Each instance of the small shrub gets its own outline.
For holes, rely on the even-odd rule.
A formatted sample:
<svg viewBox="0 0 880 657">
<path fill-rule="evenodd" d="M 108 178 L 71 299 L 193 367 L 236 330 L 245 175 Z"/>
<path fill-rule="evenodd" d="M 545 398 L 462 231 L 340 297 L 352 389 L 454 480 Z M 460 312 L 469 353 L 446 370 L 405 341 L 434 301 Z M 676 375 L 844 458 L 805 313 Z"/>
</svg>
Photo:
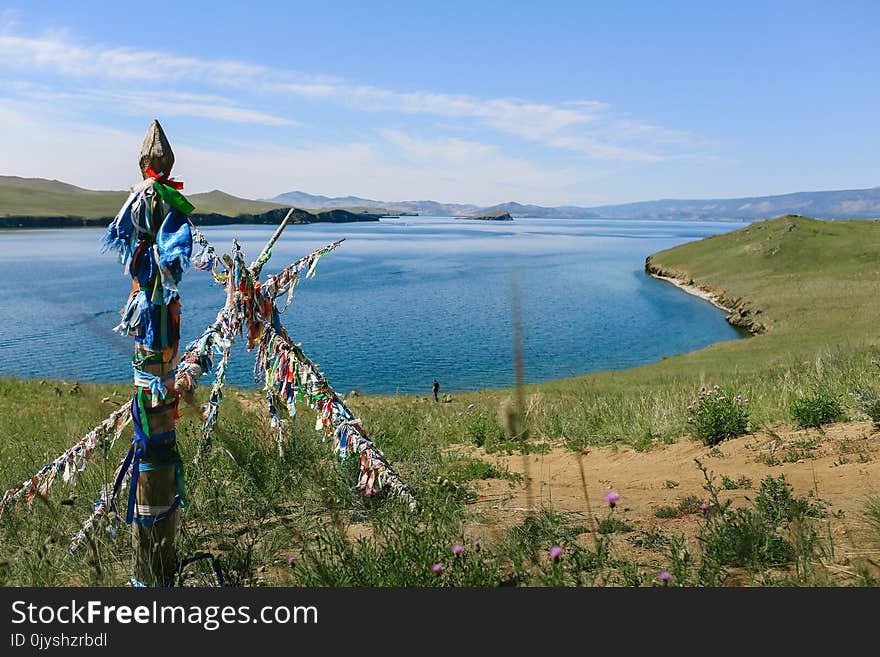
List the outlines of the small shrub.
<svg viewBox="0 0 880 657">
<path fill-rule="evenodd" d="M 810 395 L 797 398 L 791 402 L 791 419 L 798 428 L 819 428 L 824 425 L 845 419 L 845 414 L 838 400 L 826 392 L 818 391 Z"/>
<path fill-rule="evenodd" d="M 728 567 L 743 567 L 769 581 L 774 576 L 767 568 L 796 566 L 797 581 L 806 582 L 814 568 L 815 558 L 825 550 L 813 519 L 825 517 L 827 504 L 812 493 L 803 498 L 795 498 L 792 487 L 782 474 L 778 477 L 768 476 L 762 480 L 759 492 L 751 508 L 733 508 L 731 500 L 721 501 L 718 496 L 719 489 L 707 469 L 697 461 L 706 481 L 705 488 L 710 500 L 698 538 L 701 545 L 701 558 L 697 575 L 699 583 L 703 585 L 716 586 L 724 581 Z"/>
<path fill-rule="evenodd" d="M 727 512 L 718 520 L 709 523 L 703 527 L 700 536 L 705 560 L 721 566 L 745 567 L 756 571 L 771 565 L 780 565 L 792 560 L 795 555 L 793 546 L 775 531 L 761 515 L 750 509 L 738 508 Z"/>
<path fill-rule="evenodd" d="M 505 436 L 503 429 L 495 419 L 481 412 L 475 412 L 467 416 L 466 425 L 466 430 L 474 445 L 478 447 L 490 447 L 504 440 Z"/>
<path fill-rule="evenodd" d="M 626 538 L 630 543 L 638 547 L 649 550 L 658 550 L 665 549 L 669 543 L 669 538 L 665 536 L 661 530 L 657 527 L 646 530 L 640 530 L 636 535 Z"/>
<path fill-rule="evenodd" d="M 665 519 L 676 518 L 680 518 L 686 515 L 697 513 L 700 509 L 700 501 L 696 496 L 690 495 L 680 500 L 677 506 L 663 506 L 656 509 L 654 513 L 655 517 Z"/>
<path fill-rule="evenodd" d="M 793 493 L 793 488 L 787 481 L 784 475 L 775 476 L 769 475 L 762 480 L 755 502 L 756 509 L 763 519 L 773 526 L 781 526 L 796 519 L 807 517 L 822 518 L 827 516 L 825 509 L 826 504 L 822 501 L 812 502 L 806 498 L 796 498 Z"/>
<path fill-rule="evenodd" d="M 752 485 L 752 480 L 745 475 L 741 475 L 737 481 L 726 475 L 722 475 L 722 488 L 726 490 L 751 489 Z"/>
<path fill-rule="evenodd" d="M 880 429 L 880 397 L 873 388 L 863 387 L 855 390 L 853 393 L 859 410 L 870 418 L 873 422 L 875 428 Z"/>
<path fill-rule="evenodd" d="M 599 534 L 627 533 L 633 531 L 633 527 L 624 521 L 613 517 L 608 517 L 599 521 L 597 529 Z"/>
<path fill-rule="evenodd" d="M 713 446 L 728 438 L 732 438 L 748 433 L 749 416 L 748 399 L 744 399 L 739 395 L 731 396 L 717 385 L 712 389 L 702 388 L 698 398 L 694 399 L 688 407 L 688 422 L 692 425 L 694 435 L 708 446 Z"/>
</svg>

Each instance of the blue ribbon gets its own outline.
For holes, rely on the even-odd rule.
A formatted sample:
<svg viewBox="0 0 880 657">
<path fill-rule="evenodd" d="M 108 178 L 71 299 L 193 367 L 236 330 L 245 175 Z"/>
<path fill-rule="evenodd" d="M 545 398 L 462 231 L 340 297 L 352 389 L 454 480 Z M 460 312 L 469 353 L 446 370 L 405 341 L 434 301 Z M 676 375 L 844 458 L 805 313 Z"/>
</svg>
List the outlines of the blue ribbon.
<svg viewBox="0 0 880 657">
<path fill-rule="evenodd" d="M 138 369 L 135 365 L 132 365 L 135 378 L 135 384 L 139 387 L 148 387 L 154 400 L 158 397 L 164 399 L 167 394 L 167 390 L 162 382 L 162 378 L 159 376 L 150 374 Z M 146 386 L 141 385 L 137 381 L 139 378 L 148 382 Z"/>
</svg>

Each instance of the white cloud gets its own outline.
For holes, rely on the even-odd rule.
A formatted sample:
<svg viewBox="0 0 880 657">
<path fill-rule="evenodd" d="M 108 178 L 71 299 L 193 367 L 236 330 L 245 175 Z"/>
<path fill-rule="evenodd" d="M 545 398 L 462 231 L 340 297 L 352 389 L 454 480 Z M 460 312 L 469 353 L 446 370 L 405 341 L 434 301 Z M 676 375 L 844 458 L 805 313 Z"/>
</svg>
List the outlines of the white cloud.
<svg viewBox="0 0 880 657">
<path fill-rule="evenodd" d="M 29 75 L 37 70 L 62 76 L 66 85 L 73 80 L 99 82 L 107 86 L 126 82 L 163 83 L 163 92 L 169 84 L 180 83 L 232 88 L 251 93 L 292 95 L 311 100 L 341 104 L 353 110 L 402 114 L 419 114 L 472 121 L 503 134 L 593 159 L 644 162 L 654 162 L 680 156 L 681 151 L 698 141 L 693 136 L 641 122 L 616 118 L 607 104 L 592 100 L 576 100 L 558 105 L 511 98 L 479 98 L 474 96 L 423 91 L 396 91 L 337 78 L 263 66 L 232 60 L 199 58 L 146 50 L 78 44 L 59 31 L 37 37 L 23 36 L 6 30 L 0 32 L 0 69 L 26 71 Z M 230 121 L 282 125 L 292 120 L 225 102 L 216 107 L 203 103 L 165 100 L 169 112 Z"/>
<path fill-rule="evenodd" d="M 228 60 L 207 60 L 164 53 L 126 48 L 108 48 L 80 45 L 68 40 L 62 32 L 52 32 L 42 37 L 25 37 L 12 34 L 0 32 L 0 55 L 5 65 L 29 69 L 38 68 L 48 68 L 67 76 L 78 78 L 90 77 L 106 79 L 171 81 L 192 79 L 210 81 L 224 80 L 229 81 L 265 74 L 266 68 Z"/>
<path fill-rule="evenodd" d="M 189 116 L 233 123 L 242 123 L 275 126 L 299 126 L 298 121 L 239 106 L 228 98 L 211 94 L 165 91 L 161 94 L 138 91 L 110 91 L 98 89 L 79 89 L 65 90 L 18 80 L 0 81 L 10 98 L 13 94 L 18 100 L 38 102 L 49 105 L 63 104 L 69 109 L 78 108 L 86 115 L 93 107 L 99 107 L 104 111 L 111 109 L 120 114 L 141 116 L 145 114 L 168 116 Z"/>
<path fill-rule="evenodd" d="M 380 130 L 380 143 L 313 144 L 295 148 L 266 143 L 240 144 L 224 151 L 172 140 L 176 158 L 174 177 L 185 181 L 185 194 L 217 189 L 248 198 L 268 197 L 295 189 L 330 195 L 350 194 L 387 200 L 426 198 L 454 202 L 470 202 L 487 205 L 515 198 L 524 202 L 554 204 L 571 196 L 571 188 L 586 178 L 584 172 L 543 166 L 507 155 L 495 146 L 452 138 L 423 139 L 398 130 Z M 44 106 L 0 99 L 0 123 L 6 131 L 0 173 L 30 177 L 55 178 L 88 188 L 123 189 L 139 179 L 136 157 L 143 135 L 71 120 L 58 114 L 48 114 Z"/>
</svg>

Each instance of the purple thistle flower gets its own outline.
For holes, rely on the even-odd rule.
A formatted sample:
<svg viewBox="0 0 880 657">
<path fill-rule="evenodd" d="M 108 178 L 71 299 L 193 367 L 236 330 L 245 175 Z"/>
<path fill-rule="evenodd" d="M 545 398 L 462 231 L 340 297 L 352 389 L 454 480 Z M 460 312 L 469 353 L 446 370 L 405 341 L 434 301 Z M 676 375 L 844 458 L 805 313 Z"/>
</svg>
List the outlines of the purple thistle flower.
<svg viewBox="0 0 880 657">
<path fill-rule="evenodd" d="M 704 511 L 708 509 L 709 507 L 708 503 L 704 502 L 699 505 L 700 510 Z"/>
<path fill-rule="evenodd" d="M 673 575 L 667 571 L 663 571 L 658 575 L 658 579 L 664 583 L 664 585 L 668 584 L 673 579 Z"/>
<path fill-rule="evenodd" d="M 459 555 L 464 551 L 464 547 L 462 545 L 458 544 L 454 544 L 451 550 L 454 555 Z"/>
<path fill-rule="evenodd" d="M 287 562 L 289 566 L 292 566 L 294 564 L 294 560 L 295 561 L 293 556 L 288 556 L 287 558 Z"/>
<path fill-rule="evenodd" d="M 431 568 L 432 572 L 436 575 L 440 575 L 444 569 L 443 565 L 440 562 L 433 564 Z"/>
<path fill-rule="evenodd" d="M 557 562 L 561 556 L 563 552 L 563 548 L 559 546 L 552 546 L 548 552 L 551 559 L 555 562 Z"/>
<path fill-rule="evenodd" d="M 375 493 L 375 491 L 372 487 L 368 487 L 365 491 L 365 495 L 368 497 L 372 497 Z"/>
<path fill-rule="evenodd" d="M 620 498 L 620 494 L 617 491 L 611 490 L 603 497 L 607 504 L 612 508 L 616 508 L 615 507 Z"/>
</svg>

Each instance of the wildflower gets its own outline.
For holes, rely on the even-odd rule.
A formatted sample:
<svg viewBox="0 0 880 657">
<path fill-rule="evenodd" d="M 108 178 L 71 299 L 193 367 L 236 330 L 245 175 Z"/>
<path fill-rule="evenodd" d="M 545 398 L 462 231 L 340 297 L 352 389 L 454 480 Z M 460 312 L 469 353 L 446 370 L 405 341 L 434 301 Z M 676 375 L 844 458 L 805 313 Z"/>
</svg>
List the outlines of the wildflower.
<svg viewBox="0 0 880 657">
<path fill-rule="evenodd" d="M 720 389 L 718 384 L 715 384 L 713 389 L 715 390 L 713 391 L 718 391 Z"/>
<path fill-rule="evenodd" d="M 550 548 L 548 553 L 552 561 L 557 562 L 561 556 L 563 552 L 563 548 L 559 546 L 554 546 Z"/>
<path fill-rule="evenodd" d="M 478 547 L 480 546 L 480 542 L 478 539 L 474 539 L 473 541 L 472 539 L 472 544 L 474 547 Z"/>
<path fill-rule="evenodd" d="M 464 547 L 462 545 L 458 544 L 454 544 L 452 547 L 452 553 L 455 555 L 459 555 L 464 551 Z"/>
<path fill-rule="evenodd" d="M 293 556 L 288 556 L 287 558 L 287 562 L 289 566 L 292 566 L 294 564 L 294 560 L 295 561 Z"/>
<path fill-rule="evenodd" d="M 467 407 L 468 410 L 475 408 L 475 404 L 474 403 L 470 403 Z"/>
<path fill-rule="evenodd" d="M 368 487 L 365 491 L 365 495 L 368 497 L 372 497 L 375 493 L 375 491 L 372 487 Z"/>
<path fill-rule="evenodd" d="M 703 511 L 707 510 L 709 507 L 708 503 L 704 502 L 699 505 L 699 509 Z"/>
<path fill-rule="evenodd" d="M 620 498 L 620 494 L 614 490 L 610 490 L 604 497 L 604 499 L 608 504 L 611 508 L 615 508 L 616 505 Z"/>
<path fill-rule="evenodd" d="M 436 575 L 440 575 L 444 569 L 443 565 L 440 562 L 433 564 L 431 568 L 432 572 Z"/>
<path fill-rule="evenodd" d="M 664 585 L 668 585 L 668 583 L 672 581 L 673 575 L 667 571 L 663 571 L 658 575 L 658 579 L 663 582 Z"/>
</svg>

